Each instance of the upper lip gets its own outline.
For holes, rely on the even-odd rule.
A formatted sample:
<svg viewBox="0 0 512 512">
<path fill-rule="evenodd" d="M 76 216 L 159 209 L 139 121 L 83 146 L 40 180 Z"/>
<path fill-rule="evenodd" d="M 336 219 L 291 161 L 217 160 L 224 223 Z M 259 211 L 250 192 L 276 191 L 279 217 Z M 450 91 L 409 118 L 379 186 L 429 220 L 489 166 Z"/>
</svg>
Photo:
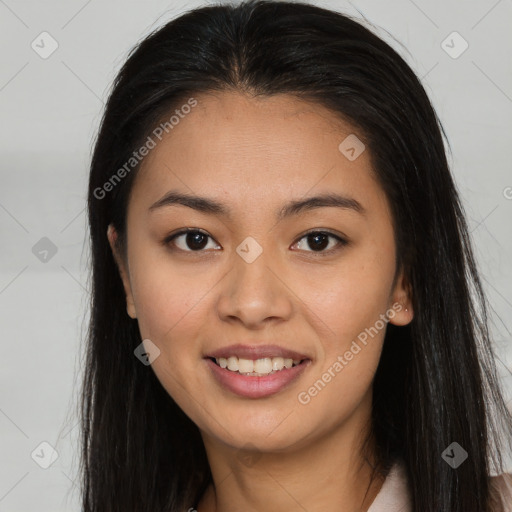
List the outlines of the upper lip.
<svg viewBox="0 0 512 512">
<path fill-rule="evenodd" d="M 249 359 L 253 360 L 266 358 L 279 357 L 287 358 L 297 360 L 309 359 L 308 356 L 292 350 L 276 345 L 253 345 L 235 344 L 229 346 L 223 347 L 209 353 L 206 357 L 219 358 L 227 358 L 233 356 L 244 359 Z"/>
</svg>

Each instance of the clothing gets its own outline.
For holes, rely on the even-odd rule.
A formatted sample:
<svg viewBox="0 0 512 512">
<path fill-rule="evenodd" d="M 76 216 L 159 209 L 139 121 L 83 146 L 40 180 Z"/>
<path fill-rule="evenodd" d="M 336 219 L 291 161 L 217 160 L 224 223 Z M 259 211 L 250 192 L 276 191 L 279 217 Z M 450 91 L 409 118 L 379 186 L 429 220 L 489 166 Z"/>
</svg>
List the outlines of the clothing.
<svg viewBox="0 0 512 512">
<path fill-rule="evenodd" d="M 398 462 L 390 470 L 379 492 L 370 506 L 367 512 L 412 512 L 412 503 L 404 467 L 402 462 Z M 503 504 L 503 512 L 512 512 L 512 474 L 504 474 L 497 477 L 492 477 L 492 483 L 499 495 Z M 197 510 L 198 504 L 195 505 L 193 510 Z"/>
<path fill-rule="evenodd" d="M 367 512 L 411 512 L 412 506 L 410 491 L 408 487 L 403 463 L 396 463 L 390 470 L 379 492 L 370 506 Z"/>
<path fill-rule="evenodd" d="M 407 484 L 407 480 L 403 463 L 400 462 L 395 464 L 391 469 L 380 490 L 368 510 L 368 512 L 411 512 L 412 506 L 410 491 Z M 512 512 L 512 475 L 503 474 L 499 477 L 493 477 L 492 481 L 498 491 L 502 501 L 505 512 Z"/>
</svg>

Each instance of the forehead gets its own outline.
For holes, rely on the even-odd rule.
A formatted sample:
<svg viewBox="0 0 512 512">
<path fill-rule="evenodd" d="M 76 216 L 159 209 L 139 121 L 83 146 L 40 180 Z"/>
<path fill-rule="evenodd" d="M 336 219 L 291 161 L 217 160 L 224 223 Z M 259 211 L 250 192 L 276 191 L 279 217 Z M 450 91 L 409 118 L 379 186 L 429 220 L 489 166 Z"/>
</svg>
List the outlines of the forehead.
<svg viewBox="0 0 512 512">
<path fill-rule="evenodd" d="M 351 160 L 342 152 L 344 140 L 363 139 L 362 134 L 339 116 L 319 104 L 285 94 L 254 97 L 234 91 L 194 95 L 197 105 L 174 119 L 175 123 L 159 139 L 152 135 L 156 145 L 145 158 L 135 181 L 133 195 L 145 202 L 147 208 L 169 189 L 178 189 L 184 192 L 217 197 L 228 203 L 238 205 L 241 209 L 275 207 L 291 197 L 297 198 L 316 193 L 336 190 L 346 195 L 357 195 L 360 202 L 382 200 L 382 191 L 374 178 L 369 151 L 365 149 L 356 159 Z M 167 116 L 168 120 L 176 109 Z"/>
</svg>

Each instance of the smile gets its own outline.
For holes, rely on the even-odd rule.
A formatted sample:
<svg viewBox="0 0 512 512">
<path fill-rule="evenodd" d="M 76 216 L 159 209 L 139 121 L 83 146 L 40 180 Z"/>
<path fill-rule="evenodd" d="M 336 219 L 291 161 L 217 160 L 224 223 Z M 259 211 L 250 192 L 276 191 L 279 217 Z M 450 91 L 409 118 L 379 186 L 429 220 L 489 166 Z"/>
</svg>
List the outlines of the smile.
<svg viewBox="0 0 512 512">
<path fill-rule="evenodd" d="M 301 363 L 301 360 L 281 357 L 270 357 L 257 359 L 253 360 L 249 359 L 239 358 L 235 356 L 231 356 L 227 358 L 212 358 L 220 367 L 247 376 L 260 376 L 269 375 L 282 370 L 285 368 L 289 369 Z"/>
<path fill-rule="evenodd" d="M 310 359 L 295 360 L 278 357 L 252 360 L 248 359 L 241 359 L 233 356 L 226 358 L 218 358 L 208 357 L 204 359 L 214 377 L 216 383 L 224 390 L 242 397 L 255 399 L 267 397 L 280 392 L 292 385 L 312 363 Z M 242 370 L 252 370 L 247 372 Z"/>
</svg>

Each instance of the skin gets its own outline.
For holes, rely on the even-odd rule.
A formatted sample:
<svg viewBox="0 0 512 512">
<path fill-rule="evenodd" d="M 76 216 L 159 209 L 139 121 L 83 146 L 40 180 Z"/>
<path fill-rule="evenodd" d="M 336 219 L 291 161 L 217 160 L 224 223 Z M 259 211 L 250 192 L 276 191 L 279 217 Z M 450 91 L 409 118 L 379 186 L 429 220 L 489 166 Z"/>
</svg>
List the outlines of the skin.
<svg viewBox="0 0 512 512">
<path fill-rule="evenodd" d="M 337 148 L 347 135 L 358 131 L 325 108 L 287 95 L 255 99 L 238 92 L 197 95 L 198 104 L 146 157 L 134 183 L 127 211 L 127 259 L 123 259 L 115 248 L 116 232 L 111 225 L 107 233 L 125 287 L 128 315 L 138 319 L 142 339 L 150 339 L 161 352 L 151 365 L 161 384 L 198 427 L 203 438 L 214 481 L 200 502 L 198 512 L 262 511 L 366 511 L 383 484 L 380 478 L 370 481 L 372 450 L 364 457 L 360 447 L 369 424 L 372 399 L 371 385 L 380 357 L 386 327 L 380 330 L 308 404 L 299 403 L 298 394 L 307 390 L 350 348 L 352 341 L 397 302 L 402 308 L 390 321 L 398 326 L 411 322 L 413 314 L 408 287 L 401 271 L 394 282 L 396 263 L 394 233 L 388 200 L 374 177 L 368 148 L 352 162 Z M 309 355 L 311 363 L 298 380 L 276 394 L 262 399 L 242 398 L 220 387 L 202 358 L 213 350 L 236 342 L 260 344 L 275 343 Z M 356 199 L 365 208 L 365 214 L 337 207 L 320 207 L 277 221 L 276 212 L 288 201 L 333 191 Z M 169 189 L 212 198 L 227 205 L 233 212 L 231 217 L 199 212 L 179 204 L 148 211 Z M 164 245 L 165 237 L 189 226 L 208 233 L 207 245 L 198 253 L 184 235 Z M 343 247 L 332 237 L 322 253 L 303 235 L 310 230 L 329 231 L 349 241 Z M 247 236 L 253 237 L 264 250 L 256 260 L 248 264 L 235 250 Z"/>
</svg>

